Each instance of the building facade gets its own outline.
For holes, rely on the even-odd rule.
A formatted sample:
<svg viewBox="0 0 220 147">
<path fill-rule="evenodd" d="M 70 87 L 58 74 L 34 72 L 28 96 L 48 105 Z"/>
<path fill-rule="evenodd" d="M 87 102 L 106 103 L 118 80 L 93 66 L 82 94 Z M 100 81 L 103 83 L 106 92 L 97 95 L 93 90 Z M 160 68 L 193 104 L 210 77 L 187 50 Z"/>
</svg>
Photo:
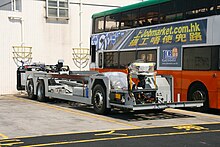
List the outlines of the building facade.
<svg viewBox="0 0 220 147">
<path fill-rule="evenodd" d="M 17 92 L 16 87 L 16 72 L 18 65 L 27 64 L 35 62 L 39 62 L 49 64 L 53 64 L 57 63 L 58 59 L 63 59 L 65 64 L 69 65 L 72 70 L 88 70 L 89 64 L 89 59 L 88 52 L 90 40 L 91 28 L 91 18 L 92 14 L 102 11 L 142 1 L 140 0 L 125 0 L 121 1 L 115 0 L 108 1 L 98 0 L 0 0 L 0 16 L 1 20 L 0 35 L 0 48 L 1 52 L 0 57 L 0 66 L 1 64 L 0 73 L 0 95 L 7 94 L 12 94 Z M 79 58 L 83 60 L 83 62 L 79 61 Z M 79 50 L 79 48 L 83 48 L 83 50 Z M 80 52 L 82 56 L 78 56 Z"/>
</svg>

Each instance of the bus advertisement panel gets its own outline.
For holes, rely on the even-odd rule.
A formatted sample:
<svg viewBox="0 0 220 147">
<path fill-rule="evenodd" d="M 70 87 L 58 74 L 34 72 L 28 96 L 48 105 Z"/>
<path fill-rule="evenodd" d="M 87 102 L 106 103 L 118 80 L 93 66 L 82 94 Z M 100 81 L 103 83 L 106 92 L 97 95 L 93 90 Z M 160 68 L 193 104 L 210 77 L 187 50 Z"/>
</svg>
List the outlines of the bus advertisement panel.
<svg viewBox="0 0 220 147">
<path fill-rule="evenodd" d="M 156 46 L 174 44 L 195 44 L 206 43 L 207 25 L 207 19 L 201 19 L 203 20 L 198 20 L 178 23 L 153 27 L 140 28 L 132 30 L 124 30 L 112 32 L 108 32 L 94 35 L 92 35 L 92 45 L 96 45 L 98 51 L 99 50 L 124 49 L 149 47 Z M 121 45 L 119 49 L 119 45 L 119 44 Z M 115 48 L 116 45 L 118 48 Z"/>
<path fill-rule="evenodd" d="M 127 30 L 123 30 L 119 31 L 103 33 L 94 35 L 92 35 L 92 45 L 96 45 L 96 50 L 123 50 L 134 49 L 154 47 L 160 47 L 159 56 L 159 67 L 181 67 L 181 63 L 182 45 L 189 44 L 199 44 L 206 43 L 207 37 L 207 19 L 203 19 L 201 20 L 197 20 L 177 23 L 157 26 L 151 27 L 145 27 Z"/>
</svg>

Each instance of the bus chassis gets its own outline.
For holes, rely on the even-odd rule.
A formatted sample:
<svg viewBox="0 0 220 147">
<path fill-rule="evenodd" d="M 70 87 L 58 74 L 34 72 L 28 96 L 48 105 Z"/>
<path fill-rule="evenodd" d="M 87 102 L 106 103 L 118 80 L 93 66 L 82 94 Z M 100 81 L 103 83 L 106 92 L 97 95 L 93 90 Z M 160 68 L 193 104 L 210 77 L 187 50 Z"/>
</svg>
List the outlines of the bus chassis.
<svg viewBox="0 0 220 147">
<path fill-rule="evenodd" d="M 203 101 L 174 102 L 173 95 L 173 77 L 168 75 L 158 75 L 153 71 L 154 65 L 153 63 L 132 63 L 128 68 L 128 72 L 127 74 L 120 72 L 113 72 L 99 73 L 95 71 L 71 71 L 61 63 L 56 64 L 58 65 L 36 65 L 19 67 L 17 73 L 17 90 L 26 90 L 29 98 L 44 102 L 46 102 L 49 98 L 53 98 L 93 105 L 96 113 L 101 114 L 106 114 L 114 107 L 130 109 L 135 111 L 138 110 L 143 110 L 152 109 L 163 110 L 167 108 L 188 107 L 200 107 L 203 105 Z M 137 82 L 133 82 L 135 78 Z"/>
</svg>

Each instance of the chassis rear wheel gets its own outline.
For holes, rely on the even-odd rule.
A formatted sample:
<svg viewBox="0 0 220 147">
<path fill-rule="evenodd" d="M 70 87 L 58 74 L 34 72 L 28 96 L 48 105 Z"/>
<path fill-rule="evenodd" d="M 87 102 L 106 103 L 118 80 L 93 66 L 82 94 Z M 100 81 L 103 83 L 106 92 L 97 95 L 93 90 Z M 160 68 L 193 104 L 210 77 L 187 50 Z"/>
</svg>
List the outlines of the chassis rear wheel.
<svg viewBox="0 0 220 147">
<path fill-rule="evenodd" d="M 106 114 L 110 112 L 110 110 L 111 109 L 107 108 L 106 103 L 106 95 L 105 91 L 102 86 L 103 85 L 98 84 L 93 88 L 92 101 L 94 107 L 94 111 L 99 114 Z"/>
<path fill-rule="evenodd" d="M 44 81 L 43 80 L 39 80 L 38 82 L 37 89 L 37 100 L 41 102 L 47 102 L 48 100 L 47 96 L 46 98 L 45 95 L 45 88 Z"/>
</svg>

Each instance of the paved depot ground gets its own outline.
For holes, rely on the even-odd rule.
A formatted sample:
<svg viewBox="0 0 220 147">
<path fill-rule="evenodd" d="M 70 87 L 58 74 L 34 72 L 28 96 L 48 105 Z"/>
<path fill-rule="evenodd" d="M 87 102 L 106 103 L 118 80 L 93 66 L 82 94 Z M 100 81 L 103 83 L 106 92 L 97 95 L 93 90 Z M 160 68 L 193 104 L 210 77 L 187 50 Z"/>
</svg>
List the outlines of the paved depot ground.
<svg viewBox="0 0 220 147">
<path fill-rule="evenodd" d="M 165 136 L 169 138 L 180 135 L 188 136 L 191 135 L 200 134 L 201 138 L 205 138 L 206 134 L 209 136 L 206 138 L 205 143 L 210 143 L 209 137 L 216 136 L 213 141 L 216 143 L 220 142 L 220 138 L 216 139 L 219 135 L 220 117 L 219 115 L 207 114 L 175 109 L 168 109 L 161 113 L 145 112 L 124 112 L 117 110 L 115 110 L 107 116 L 98 115 L 93 112 L 92 108 L 83 106 L 71 107 L 65 103 L 42 103 L 28 99 L 23 95 L 11 96 L 13 95 L 6 95 L 4 96 L 0 96 L 0 140 L 0 145 L 18 145 L 18 146 L 38 144 L 63 145 L 71 145 L 71 143 L 84 142 L 84 144 L 77 144 L 80 146 L 86 145 L 86 143 L 93 142 L 95 147 L 98 145 L 94 143 L 102 140 L 103 145 L 107 145 L 106 141 L 112 140 L 111 145 L 118 143 L 122 145 L 123 139 L 127 140 L 132 139 L 136 141 L 148 137 L 161 137 Z M 193 133 L 184 133 L 188 131 Z M 90 133 L 82 133 L 86 131 Z M 52 144 L 55 142 L 59 144 Z M 107 139 L 102 139 L 107 137 Z"/>
</svg>

